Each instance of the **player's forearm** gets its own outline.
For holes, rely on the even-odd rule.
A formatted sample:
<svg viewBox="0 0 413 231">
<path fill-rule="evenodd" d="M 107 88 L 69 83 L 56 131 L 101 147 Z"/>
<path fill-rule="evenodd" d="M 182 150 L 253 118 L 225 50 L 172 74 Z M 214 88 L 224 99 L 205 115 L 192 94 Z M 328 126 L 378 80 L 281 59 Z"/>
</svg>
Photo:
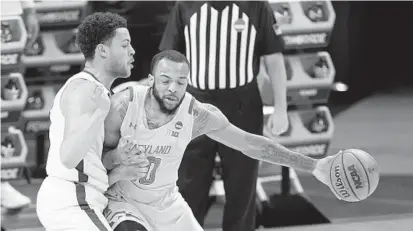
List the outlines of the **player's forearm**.
<svg viewBox="0 0 413 231">
<path fill-rule="evenodd" d="M 121 170 L 121 166 L 118 166 L 116 167 L 108 173 L 108 183 L 110 188 L 114 183 L 115 183 L 124 179 L 125 179 L 125 175 L 123 174 Z"/>
<path fill-rule="evenodd" d="M 287 110 L 287 97 L 286 99 L 287 91 L 287 76 L 284 59 L 282 53 L 272 54 L 273 55 L 264 56 L 264 60 L 266 69 L 269 76 L 273 92 L 274 101 L 274 105 L 276 110 Z"/>
<path fill-rule="evenodd" d="M 296 152 L 294 152 L 279 144 L 272 140 L 262 136 L 259 136 L 247 133 L 245 135 L 245 146 L 243 150 L 242 149 L 243 153 L 253 158 L 274 164 L 278 164 L 284 166 L 290 167 L 300 171 L 313 172 L 317 164 L 317 160 Z"/>
<path fill-rule="evenodd" d="M 207 135 L 211 138 L 229 147 L 240 151 L 252 158 L 275 164 L 291 167 L 297 170 L 309 172 L 313 172 L 317 163 L 317 160 L 308 157 L 299 153 L 290 150 L 272 140 L 265 137 L 256 135 L 246 132 L 231 124 L 226 127 L 219 130 L 208 133 Z"/>
<path fill-rule="evenodd" d="M 121 162 L 120 155 L 116 152 L 118 151 L 116 148 L 111 150 L 109 149 L 104 153 L 102 158 L 102 162 L 104 166 L 107 170 L 111 170 L 118 166 Z"/>
<path fill-rule="evenodd" d="M 80 161 L 81 161 L 96 142 L 97 137 L 101 130 L 104 123 L 105 115 L 101 115 L 96 113 L 86 120 L 93 122 L 86 124 L 82 123 L 77 126 L 77 130 L 72 132 L 65 137 L 61 145 L 60 149 L 61 161 L 64 166 L 70 169 L 76 167 Z"/>
</svg>

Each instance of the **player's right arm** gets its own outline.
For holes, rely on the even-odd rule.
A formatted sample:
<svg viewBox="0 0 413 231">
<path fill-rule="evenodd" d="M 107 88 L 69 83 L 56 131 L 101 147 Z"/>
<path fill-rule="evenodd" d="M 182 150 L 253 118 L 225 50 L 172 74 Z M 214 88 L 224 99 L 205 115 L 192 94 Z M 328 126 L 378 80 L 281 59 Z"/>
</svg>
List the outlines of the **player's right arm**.
<svg viewBox="0 0 413 231">
<path fill-rule="evenodd" d="M 125 90 L 115 94 L 111 97 L 111 107 L 107 116 L 105 120 L 105 134 L 104 151 L 102 156 L 102 160 L 103 164 L 107 170 L 111 170 L 121 163 L 122 161 L 123 154 L 128 154 L 132 149 L 134 145 L 133 141 L 126 143 L 130 140 L 121 139 L 121 127 L 128 108 L 130 96 L 130 91 Z"/>
<path fill-rule="evenodd" d="M 104 151 L 102 157 L 102 162 L 104 166 L 107 170 L 111 170 L 115 168 L 120 165 L 128 165 L 135 164 L 143 162 L 143 157 L 135 154 L 139 153 L 137 141 L 130 137 L 121 135 L 121 127 L 127 112 L 130 100 L 131 100 L 131 90 L 125 90 L 115 94 L 111 98 L 111 107 L 107 116 L 105 120 L 105 134 Z"/>
<path fill-rule="evenodd" d="M 95 143 L 98 135 L 101 130 L 104 123 L 104 120 L 109 110 L 110 104 L 109 98 L 107 97 L 103 86 L 98 86 L 93 82 L 83 79 L 77 79 L 69 83 L 62 93 L 60 101 L 60 107 L 64 120 L 64 133 L 62 142 L 60 148 L 60 156 L 62 164 L 69 169 L 76 167 Z"/>
<path fill-rule="evenodd" d="M 215 106 L 208 104 L 201 103 L 196 100 L 193 107 L 194 123 L 192 138 L 205 134 L 210 138 L 229 147 L 239 151 L 252 158 L 270 163 L 291 167 L 297 170 L 313 173 L 319 180 L 328 185 L 328 164 L 333 158 L 329 157 L 319 160 L 314 159 L 288 149 L 275 141 L 265 137 L 246 132 L 229 122 L 225 115 Z"/>
<path fill-rule="evenodd" d="M 149 160 L 143 155 L 139 155 L 137 141 L 132 139 L 132 137 L 124 136 L 121 135 L 121 129 L 123 121 L 126 115 L 130 100 L 131 91 L 125 90 L 115 94 L 111 98 L 111 108 L 105 120 L 105 139 L 104 146 L 105 150 L 102 156 L 102 163 L 108 171 L 109 182 L 109 186 L 121 180 L 135 180 L 145 176 L 147 174 L 149 166 Z"/>
</svg>

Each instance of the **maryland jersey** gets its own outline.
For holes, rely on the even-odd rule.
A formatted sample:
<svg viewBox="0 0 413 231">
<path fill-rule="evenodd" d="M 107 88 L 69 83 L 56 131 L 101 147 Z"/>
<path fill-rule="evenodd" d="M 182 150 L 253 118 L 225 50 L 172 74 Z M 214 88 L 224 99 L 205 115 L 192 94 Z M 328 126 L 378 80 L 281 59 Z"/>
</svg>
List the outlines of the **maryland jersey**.
<svg viewBox="0 0 413 231">
<path fill-rule="evenodd" d="M 49 131 L 50 142 L 50 146 L 46 168 L 47 175 L 68 181 L 91 186 L 101 193 L 103 194 L 108 188 L 108 179 L 106 170 L 102 163 L 101 159 L 104 139 L 104 130 L 103 123 L 99 134 L 96 134 L 96 139 L 92 147 L 85 156 L 84 158 L 75 168 L 71 169 L 66 168 L 61 162 L 60 157 L 60 149 L 63 139 L 65 126 L 64 119 L 60 106 L 61 96 L 67 85 L 72 81 L 76 79 L 84 79 L 92 82 L 98 85 L 104 86 L 87 72 L 80 72 L 69 79 L 56 95 L 52 109 L 50 111 L 50 117 L 51 123 Z"/>
<path fill-rule="evenodd" d="M 108 192 L 109 196 L 117 194 L 122 196 L 128 201 L 149 204 L 160 202 L 167 196 L 176 191 L 176 182 L 178 178 L 178 170 L 185 150 L 192 137 L 193 120 L 192 113 L 192 109 L 195 99 L 188 93 L 185 94 L 184 98 L 173 119 L 166 124 L 156 129 L 148 129 L 146 121 L 146 113 L 144 107 L 145 99 L 149 92 L 149 87 L 145 86 L 133 86 L 129 106 L 121 127 L 121 137 L 130 136 L 137 141 L 143 152 L 142 154 L 146 155 L 150 163 L 150 167 L 146 177 L 134 180 L 119 181 Z"/>
</svg>

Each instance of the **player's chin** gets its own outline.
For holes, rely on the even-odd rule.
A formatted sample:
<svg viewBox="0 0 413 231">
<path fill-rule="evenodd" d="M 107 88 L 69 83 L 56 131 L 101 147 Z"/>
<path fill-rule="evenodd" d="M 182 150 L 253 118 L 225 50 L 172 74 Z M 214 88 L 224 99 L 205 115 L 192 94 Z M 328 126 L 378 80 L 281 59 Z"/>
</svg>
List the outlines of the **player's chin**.
<svg viewBox="0 0 413 231">
<path fill-rule="evenodd" d="M 131 75 L 131 70 L 129 69 L 125 70 L 119 77 L 120 78 L 129 78 Z"/>
<path fill-rule="evenodd" d="M 166 102 L 166 100 L 164 100 L 164 104 L 163 102 L 165 108 L 169 111 L 173 111 L 178 107 L 177 103 Z"/>
</svg>

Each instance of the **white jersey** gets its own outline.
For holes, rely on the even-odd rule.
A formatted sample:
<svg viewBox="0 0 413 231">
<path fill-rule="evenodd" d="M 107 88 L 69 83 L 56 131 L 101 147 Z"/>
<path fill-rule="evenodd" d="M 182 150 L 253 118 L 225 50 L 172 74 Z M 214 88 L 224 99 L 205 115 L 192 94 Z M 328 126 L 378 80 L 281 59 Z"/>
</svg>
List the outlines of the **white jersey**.
<svg viewBox="0 0 413 231">
<path fill-rule="evenodd" d="M 193 121 L 192 110 L 195 99 L 188 93 L 185 94 L 184 98 L 173 119 L 166 124 L 156 129 L 149 129 L 146 124 L 146 113 L 144 107 L 145 98 L 149 91 L 149 87 L 145 86 L 133 86 L 133 98 L 131 97 L 127 111 L 121 127 L 121 136 L 131 136 L 137 141 L 139 146 L 143 147 L 143 154 L 147 155 L 150 165 L 148 173 L 145 177 L 135 180 L 129 180 L 119 181 L 109 189 L 108 194 L 110 196 L 122 195 L 128 201 L 132 203 L 155 204 L 162 206 L 158 202 L 162 204 L 163 198 L 177 191 L 176 182 L 178 178 L 178 170 L 185 150 L 192 137 Z"/>
<path fill-rule="evenodd" d="M 90 186 L 103 195 L 108 187 L 108 178 L 106 170 L 101 160 L 104 138 L 104 128 L 103 123 L 99 134 L 96 134 L 96 140 L 92 147 L 87 153 L 82 161 L 75 168 L 71 169 L 66 168 L 62 163 L 60 157 L 60 149 L 63 139 L 65 126 L 64 119 L 60 106 L 61 97 L 62 93 L 70 82 L 76 79 L 84 79 L 92 82 L 98 85 L 104 86 L 88 73 L 83 71 L 68 79 L 64 86 L 59 90 L 54 100 L 54 104 L 50 112 L 50 117 L 51 123 L 49 131 L 50 146 L 46 168 L 48 176 L 57 178 L 76 183 L 79 183 L 86 186 Z"/>
</svg>

